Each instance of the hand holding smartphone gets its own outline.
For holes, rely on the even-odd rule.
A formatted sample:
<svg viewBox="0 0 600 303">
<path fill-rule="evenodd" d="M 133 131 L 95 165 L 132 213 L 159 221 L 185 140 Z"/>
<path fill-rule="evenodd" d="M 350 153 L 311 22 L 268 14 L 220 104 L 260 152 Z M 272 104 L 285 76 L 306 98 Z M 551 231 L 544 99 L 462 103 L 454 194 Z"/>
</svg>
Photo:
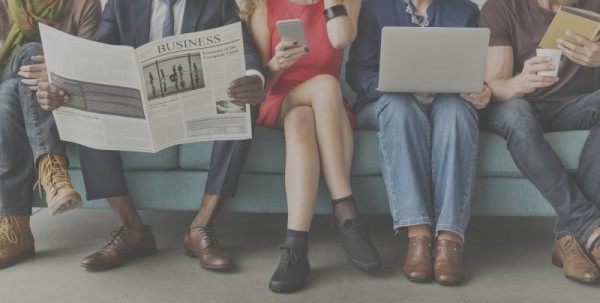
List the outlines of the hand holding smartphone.
<svg viewBox="0 0 600 303">
<path fill-rule="evenodd" d="M 308 43 L 301 19 L 291 19 L 287 20 L 281 20 L 276 22 L 276 26 L 282 41 L 292 41 L 297 42 L 298 46 L 303 47 L 308 47 Z"/>
</svg>

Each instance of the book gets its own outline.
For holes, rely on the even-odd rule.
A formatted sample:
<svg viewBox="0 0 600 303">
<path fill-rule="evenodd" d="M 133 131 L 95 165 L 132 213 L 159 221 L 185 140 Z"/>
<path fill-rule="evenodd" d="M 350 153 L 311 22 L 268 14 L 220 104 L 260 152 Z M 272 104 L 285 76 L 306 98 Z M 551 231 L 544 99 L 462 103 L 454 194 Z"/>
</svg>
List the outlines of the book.
<svg viewBox="0 0 600 303">
<path fill-rule="evenodd" d="M 600 39 L 600 14 L 587 10 L 563 6 L 557 13 L 540 43 L 541 48 L 558 49 L 557 39 L 560 39 L 575 43 L 572 39 L 566 36 L 566 31 L 571 31 L 593 42 L 598 42 Z"/>
</svg>

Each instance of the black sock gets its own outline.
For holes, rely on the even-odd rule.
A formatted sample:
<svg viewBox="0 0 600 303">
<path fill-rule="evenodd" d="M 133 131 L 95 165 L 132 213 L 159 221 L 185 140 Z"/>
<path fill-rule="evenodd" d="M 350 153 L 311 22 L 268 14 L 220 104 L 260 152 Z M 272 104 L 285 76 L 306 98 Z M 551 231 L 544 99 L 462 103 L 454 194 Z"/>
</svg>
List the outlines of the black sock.
<svg viewBox="0 0 600 303">
<path fill-rule="evenodd" d="M 308 252 L 308 237 L 309 233 L 307 232 L 298 231 L 290 229 L 287 229 L 287 232 L 285 240 L 285 247 L 293 249 L 300 252 Z"/>
<path fill-rule="evenodd" d="M 337 218 L 338 222 L 342 223 L 349 219 L 354 219 L 358 218 L 358 213 L 355 205 L 354 198 L 351 194 L 350 196 L 340 199 L 332 200 L 333 208 L 333 215 Z"/>
</svg>

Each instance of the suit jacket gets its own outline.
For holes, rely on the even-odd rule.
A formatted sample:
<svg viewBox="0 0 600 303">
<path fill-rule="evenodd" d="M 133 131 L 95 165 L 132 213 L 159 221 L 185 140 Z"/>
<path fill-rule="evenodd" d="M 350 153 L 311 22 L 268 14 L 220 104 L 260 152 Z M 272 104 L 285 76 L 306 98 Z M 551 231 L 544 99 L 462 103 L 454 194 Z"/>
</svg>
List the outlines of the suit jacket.
<svg viewBox="0 0 600 303">
<path fill-rule="evenodd" d="M 92 40 L 108 44 L 130 46 L 136 48 L 149 42 L 149 36 L 152 8 L 152 0 L 108 0 L 104 9 L 102 20 Z M 182 33 L 187 33 L 211 29 L 241 21 L 237 15 L 235 0 L 187 0 L 182 25 Z M 264 74 L 263 66 L 255 44 L 245 24 L 243 24 L 243 29 L 246 65 L 246 69 L 254 69 Z"/>
</svg>

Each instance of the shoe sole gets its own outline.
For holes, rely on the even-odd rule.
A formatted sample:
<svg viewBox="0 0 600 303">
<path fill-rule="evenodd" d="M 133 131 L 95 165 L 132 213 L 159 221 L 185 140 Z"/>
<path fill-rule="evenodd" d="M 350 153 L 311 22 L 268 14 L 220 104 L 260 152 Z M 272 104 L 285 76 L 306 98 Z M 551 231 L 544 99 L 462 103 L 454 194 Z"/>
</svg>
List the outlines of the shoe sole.
<svg viewBox="0 0 600 303">
<path fill-rule="evenodd" d="M 456 281 L 440 281 L 436 280 L 437 283 L 442 286 L 456 286 L 462 283 L 464 279 L 464 277 L 463 276 L 460 280 Z"/>
<path fill-rule="evenodd" d="M 219 266 L 209 265 L 205 265 L 199 262 L 200 266 L 205 269 L 209 270 L 218 271 L 225 271 L 233 269 L 235 265 L 231 264 L 232 265 L 223 265 Z M 193 259 L 197 259 L 197 257 L 195 253 L 190 249 L 186 247 L 184 247 L 184 255 L 188 257 Z"/>
<path fill-rule="evenodd" d="M 35 249 L 31 249 L 21 253 L 16 257 L 7 262 L 3 263 L 0 263 L 0 269 L 3 269 L 11 266 L 24 261 L 32 258 L 35 257 Z"/>
<path fill-rule="evenodd" d="M 583 279 L 570 276 L 569 276 L 565 274 L 565 277 L 570 280 L 578 283 L 591 284 L 599 284 L 600 280 L 596 279 Z M 563 268 L 563 263 L 559 258 L 554 255 L 553 254 L 551 261 L 551 263 L 555 266 L 559 268 Z"/>
<path fill-rule="evenodd" d="M 333 224 L 337 224 L 334 222 L 331 223 L 331 228 L 336 237 L 340 243 L 342 247 L 342 251 L 348 261 L 354 266 L 359 269 L 366 272 L 373 272 L 379 269 L 380 269 L 382 261 L 380 255 L 377 263 L 371 264 L 365 264 L 351 258 L 344 247 L 341 238 L 338 233 L 336 226 Z"/>
<path fill-rule="evenodd" d="M 405 273 L 404 274 L 404 275 L 409 281 L 422 284 L 428 283 L 432 281 L 433 277 L 429 277 L 429 278 L 422 279 L 411 277 Z"/>
<path fill-rule="evenodd" d="M 294 283 L 285 283 L 270 281 L 269 285 L 269 289 L 274 292 L 279 293 L 291 293 L 299 291 L 305 288 L 306 282 Z"/>
<path fill-rule="evenodd" d="M 60 203 L 55 203 L 54 205 L 50 206 L 49 207 L 49 212 L 51 216 L 53 216 L 61 214 L 67 211 L 75 209 L 81 207 L 83 203 L 81 198 L 78 194 L 76 196 L 64 202 Z"/>
<path fill-rule="evenodd" d="M 129 260 L 134 259 L 142 258 L 154 255 L 158 252 L 155 250 L 151 251 L 142 253 L 126 258 L 122 261 L 117 263 L 107 264 L 100 264 L 96 265 L 92 264 L 80 264 L 81 266 L 90 271 L 101 271 L 113 269 L 121 266 L 128 262 Z"/>
</svg>

